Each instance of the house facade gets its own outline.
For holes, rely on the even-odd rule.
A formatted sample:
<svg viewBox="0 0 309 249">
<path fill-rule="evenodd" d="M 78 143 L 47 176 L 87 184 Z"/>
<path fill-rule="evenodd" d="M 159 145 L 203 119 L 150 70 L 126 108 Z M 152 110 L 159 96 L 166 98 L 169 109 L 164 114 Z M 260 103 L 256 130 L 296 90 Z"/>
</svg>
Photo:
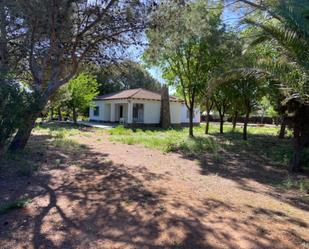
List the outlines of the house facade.
<svg viewBox="0 0 309 249">
<path fill-rule="evenodd" d="M 140 89 L 131 89 L 96 97 L 93 101 L 93 104 L 89 112 L 89 117 L 91 121 L 110 122 L 117 122 L 132 125 L 137 124 L 153 125 L 155 126 L 160 124 L 161 101 L 161 97 L 160 93 L 155 92 L 139 88 Z M 189 117 L 187 109 L 183 101 L 173 96 L 170 96 L 170 106 L 171 124 L 176 125 L 186 124 L 189 123 Z M 194 123 L 200 123 L 200 111 L 198 107 L 194 111 Z"/>
</svg>

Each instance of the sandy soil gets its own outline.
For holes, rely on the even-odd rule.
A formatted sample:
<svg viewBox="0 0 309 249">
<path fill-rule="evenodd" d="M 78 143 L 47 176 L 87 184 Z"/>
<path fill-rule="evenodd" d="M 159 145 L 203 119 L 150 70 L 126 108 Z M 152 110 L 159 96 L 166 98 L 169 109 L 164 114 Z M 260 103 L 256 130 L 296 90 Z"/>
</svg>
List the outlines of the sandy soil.
<svg viewBox="0 0 309 249">
<path fill-rule="evenodd" d="M 92 132 L 91 135 L 74 137 L 85 145 L 82 151 L 62 151 L 51 145 L 47 136 L 37 134 L 32 136 L 29 147 L 37 146 L 44 149 L 30 156 L 41 165 L 41 170 L 30 177 L 0 177 L 0 200 L 8 200 L 27 195 L 34 200 L 25 207 L 0 216 L 0 248 L 81 248 L 131 249 L 166 248 L 176 249 L 221 248 L 309 248 L 309 206 L 300 193 L 273 188 L 270 184 L 274 179 L 281 179 L 288 173 L 266 164 L 257 154 L 246 157 L 234 154 L 230 155 L 222 152 L 223 162 L 215 162 L 208 154 L 201 160 L 194 160 L 175 153 L 166 153 L 134 145 L 127 145 L 110 142 L 102 133 Z M 57 159 L 60 165 L 53 165 Z"/>
</svg>

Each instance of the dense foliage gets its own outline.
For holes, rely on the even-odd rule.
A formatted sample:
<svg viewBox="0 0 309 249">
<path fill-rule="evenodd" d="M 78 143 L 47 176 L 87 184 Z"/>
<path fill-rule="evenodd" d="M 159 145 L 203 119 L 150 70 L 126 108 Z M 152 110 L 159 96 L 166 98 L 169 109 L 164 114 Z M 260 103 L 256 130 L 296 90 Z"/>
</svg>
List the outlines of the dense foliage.
<svg viewBox="0 0 309 249">
<path fill-rule="evenodd" d="M 149 72 L 141 65 L 135 62 L 128 60 L 126 60 L 120 63 L 108 65 L 100 68 L 96 70 L 96 74 L 99 87 L 99 94 L 101 95 L 113 92 L 122 91 L 120 90 L 139 88 L 143 88 L 156 91 L 159 91 L 161 86 L 159 82 L 151 76 Z"/>
</svg>

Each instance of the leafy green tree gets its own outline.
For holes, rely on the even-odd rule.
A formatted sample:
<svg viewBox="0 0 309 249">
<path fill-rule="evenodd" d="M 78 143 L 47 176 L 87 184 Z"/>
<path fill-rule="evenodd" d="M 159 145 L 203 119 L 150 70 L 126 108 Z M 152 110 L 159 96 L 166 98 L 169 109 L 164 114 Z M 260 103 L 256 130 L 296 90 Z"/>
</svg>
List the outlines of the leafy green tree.
<svg viewBox="0 0 309 249">
<path fill-rule="evenodd" d="M 22 124 L 22 121 L 24 117 L 24 105 L 27 105 L 27 97 L 28 97 L 27 93 L 23 90 L 19 84 L 15 83 L 7 83 L 8 79 L 3 79 L 3 77 L 0 81 L 0 156 L 4 153 L 7 146 L 14 133 Z M 4 83 L 3 81 L 7 81 Z"/>
<path fill-rule="evenodd" d="M 147 70 L 141 65 L 135 62 L 128 60 L 126 60 L 120 63 L 108 65 L 104 67 L 99 68 L 96 73 L 97 79 L 99 85 L 99 89 L 100 95 L 123 90 L 128 89 L 140 88 L 144 88 L 150 90 L 159 91 L 161 86 L 160 82 L 153 78 Z"/>
<path fill-rule="evenodd" d="M 258 63 L 257 67 L 264 69 L 278 79 L 280 89 L 285 98 L 287 106 L 286 110 L 290 111 L 294 116 L 293 120 L 294 140 L 294 153 L 291 167 L 292 171 L 301 171 L 301 154 L 303 149 L 309 145 L 309 126 L 307 125 L 309 121 L 309 82 L 308 78 L 309 74 L 309 22 L 308 18 L 309 4 L 309 0 L 289 1 L 265 1 L 258 3 L 245 0 L 240 0 L 247 5 L 262 12 L 267 12 L 267 18 L 261 14 L 259 19 L 249 17 L 245 20 L 247 24 L 254 26 L 257 30 L 255 44 L 267 41 L 271 41 L 276 43 L 280 49 L 280 56 L 274 60 L 273 58 L 264 58 Z"/>
<path fill-rule="evenodd" d="M 220 4 L 215 4 L 205 1 L 198 1 L 186 3 L 176 3 L 173 1 L 168 1 L 159 7 L 152 17 L 152 27 L 147 33 L 147 37 L 149 41 L 149 46 L 145 53 L 144 57 L 147 62 L 152 65 L 159 66 L 163 72 L 163 77 L 167 80 L 169 84 L 175 86 L 182 94 L 185 104 L 189 111 L 189 118 L 190 122 L 189 131 L 189 136 L 193 137 L 193 117 L 194 107 L 197 101 L 199 93 L 203 90 L 208 79 L 208 74 L 219 62 L 222 57 L 218 56 L 219 46 L 221 37 L 224 32 L 224 26 L 221 21 L 222 8 Z"/>
<path fill-rule="evenodd" d="M 227 85 L 223 84 L 216 88 L 216 89 L 213 95 L 213 100 L 215 104 L 216 110 L 218 111 L 220 120 L 220 133 L 223 134 L 223 131 L 224 119 L 230 105 L 229 87 Z"/>
<path fill-rule="evenodd" d="M 94 97 L 98 95 L 98 84 L 96 80 L 95 76 L 92 75 L 88 73 L 82 73 L 75 77 L 74 79 L 70 80 L 67 86 L 68 95 L 69 95 L 67 100 L 65 102 L 68 107 L 72 110 L 74 124 L 75 123 L 77 122 L 78 115 L 79 113 L 84 111 L 91 105 L 91 101 L 92 101 Z"/>
<path fill-rule="evenodd" d="M 272 103 L 268 96 L 263 96 L 259 104 L 259 108 L 261 112 L 261 123 L 263 123 L 263 120 L 265 116 L 269 117 L 274 118 L 278 116 L 278 111 L 277 113 L 276 108 Z"/>
<path fill-rule="evenodd" d="M 0 43 L 0 50 L 12 51 L 5 54 L 11 58 L 16 58 L 16 68 L 23 68 L 14 75 L 16 81 L 25 82 L 32 96 L 31 108 L 25 111 L 27 114 L 23 123 L 23 127 L 19 128 L 10 146 L 11 151 L 19 150 L 24 148 L 28 140 L 37 118 L 60 86 L 64 85 L 71 79 L 87 64 L 94 61 L 98 63 L 103 64 L 123 58 L 125 49 L 132 45 L 139 45 L 139 36 L 147 25 L 147 16 L 152 7 L 152 1 L 118 1 L 114 0 L 92 1 L 68 0 L 57 1 L 18 0 L 0 1 L 4 14 L 0 22 L 1 28 L 5 27 L 6 31 L 1 39 L 8 42 Z M 17 10 L 6 14 L 9 9 Z"/>
<path fill-rule="evenodd" d="M 58 121 L 62 121 L 63 119 L 62 113 L 63 109 L 68 110 L 69 110 L 68 105 L 67 107 L 67 102 L 70 100 L 71 96 L 67 86 L 66 84 L 58 89 L 49 102 L 47 106 L 47 109 L 50 109 L 51 113 L 50 112 L 51 119 L 55 118 L 53 116 L 55 110 L 56 112 L 58 117 Z"/>
</svg>

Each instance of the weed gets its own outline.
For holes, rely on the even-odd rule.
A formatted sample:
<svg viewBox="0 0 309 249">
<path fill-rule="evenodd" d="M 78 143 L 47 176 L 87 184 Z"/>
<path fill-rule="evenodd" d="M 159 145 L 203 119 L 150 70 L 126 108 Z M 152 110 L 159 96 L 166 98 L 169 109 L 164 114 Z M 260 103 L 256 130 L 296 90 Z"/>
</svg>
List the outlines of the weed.
<svg viewBox="0 0 309 249">
<path fill-rule="evenodd" d="M 286 189 L 297 189 L 302 192 L 309 193 L 309 179 L 303 178 L 295 178 L 288 176 L 288 178 L 283 181 L 279 186 L 280 186 Z"/>
<path fill-rule="evenodd" d="M 5 203 L 1 205 L 0 206 L 0 214 L 4 214 L 12 210 L 25 207 L 27 204 L 31 202 L 32 201 L 28 198 L 24 198 L 14 201 Z"/>
</svg>

